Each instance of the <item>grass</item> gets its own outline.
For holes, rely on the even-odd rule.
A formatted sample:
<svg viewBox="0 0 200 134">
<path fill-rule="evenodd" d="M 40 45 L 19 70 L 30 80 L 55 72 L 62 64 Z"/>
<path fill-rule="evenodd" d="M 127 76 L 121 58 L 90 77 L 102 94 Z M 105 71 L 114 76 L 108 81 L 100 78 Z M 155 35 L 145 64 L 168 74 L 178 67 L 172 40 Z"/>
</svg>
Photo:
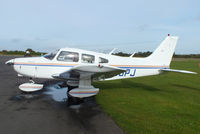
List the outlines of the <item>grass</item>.
<svg viewBox="0 0 200 134">
<path fill-rule="evenodd" d="M 131 134 L 145 134 L 149 133 L 154 134 L 175 134 L 179 133 L 184 134 L 195 134 L 200 133 L 200 69 L 197 64 L 200 63 L 200 60 L 186 60 L 173 61 L 170 68 L 177 69 L 183 69 L 198 72 L 199 74 L 195 75 L 189 74 L 171 73 L 167 73 L 163 75 L 145 77 L 129 79 L 118 80 L 112 81 L 96 82 L 93 84 L 101 89 L 99 95 L 96 96 L 97 103 L 101 106 L 108 115 L 112 117 L 115 121 L 126 133 Z"/>
</svg>

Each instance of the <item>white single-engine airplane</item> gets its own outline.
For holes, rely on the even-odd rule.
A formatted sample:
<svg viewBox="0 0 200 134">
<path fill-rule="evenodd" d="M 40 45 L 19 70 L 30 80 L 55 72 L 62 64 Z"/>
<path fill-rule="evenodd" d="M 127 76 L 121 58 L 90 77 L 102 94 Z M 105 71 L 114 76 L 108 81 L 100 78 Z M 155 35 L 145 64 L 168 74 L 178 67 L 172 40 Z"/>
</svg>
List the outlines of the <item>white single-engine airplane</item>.
<svg viewBox="0 0 200 134">
<path fill-rule="evenodd" d="M 163 72 L 167 72 L 171 71 L 173 72 L 190 73 L 195 74 L 194 72 L 179 70 L 170 69 L 170 63 L 177 43 L 178 37 L 168 35 L 165 39 L 155 51 L 149 56 L 144 58 L 128 57 L 123 57 L 112 55 L 113 51 L 108 54 L 98 53 L 79 49 L 69 48 L 63 48 L 55 52 L 49 53 L 42 57 L 20 58 L 11 59 L 5 63 L 9 65 L 13 65 L 15 71 L 20 75 L 32 78 L 59 79 L 57 80 L 65 81 L 69 87 L 75 87 L 69 91 L 69 95 L 80 98 L 89 97 L 95 95 L 99 92 L 99 88 L 94 88 L 91 84 L 92 80 L 114 80 L 119 79 L 139 77 L 153 75 L 157 75 Z M 40 90 L 43 88 L 43 84 L 37 84 L 33 82 L 31 83 L 25 83 L 20 85 L 19 89 L 26 92 L 31 92 Z"/>
</svg>

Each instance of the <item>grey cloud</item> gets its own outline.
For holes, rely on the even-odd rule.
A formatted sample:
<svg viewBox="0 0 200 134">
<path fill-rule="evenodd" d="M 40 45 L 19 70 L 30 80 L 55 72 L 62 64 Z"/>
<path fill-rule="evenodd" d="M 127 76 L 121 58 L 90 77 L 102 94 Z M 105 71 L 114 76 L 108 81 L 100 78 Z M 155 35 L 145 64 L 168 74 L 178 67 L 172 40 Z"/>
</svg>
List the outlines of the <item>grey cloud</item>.
<svg viewBox="0 0 200 134">
<path fill-rule="evenodd" d="M 199 16 L 195 19 L 198 21 L 200 21 L 200 16 Z"/>
<path fill-rule="evenodd" d="M 22 39 L 18 38 L 15 38 L 11 39 L 11 42 L 16 43 L 18 43 L 22 41 Z"/>
<path fill-rule="evenodd" d="M 140 25 L 136 28 L 140 31 L 144 31 L 149 28 L 149 25 L 145 24 L 141 24 L 143 25 Z"/>
<path fill-rule="evenodd" d="M 38 41 L 45 41 L 49 39 L 38 37 L 36 37 L 35 40 Z"/>
</svg>

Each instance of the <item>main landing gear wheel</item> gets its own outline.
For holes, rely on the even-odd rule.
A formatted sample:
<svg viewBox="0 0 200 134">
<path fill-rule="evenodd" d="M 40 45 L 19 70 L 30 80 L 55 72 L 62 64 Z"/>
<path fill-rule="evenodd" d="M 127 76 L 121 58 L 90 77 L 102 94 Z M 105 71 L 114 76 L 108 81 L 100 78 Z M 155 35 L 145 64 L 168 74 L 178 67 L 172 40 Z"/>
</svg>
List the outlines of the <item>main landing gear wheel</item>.
<svg viewBox="0 0 200 134">
<path fill-rule="evenodd" d="M 84 100 L 80 98 L 74 97 L 69 94 L 69 90 L 70 91 L 75 88 L 78 88 L 76 87 L 68 86 L 67 96 L 68 96 L 67 104 L 68 106 L 73 105 L 78 105 L 84 102 Z"/>
</svg>

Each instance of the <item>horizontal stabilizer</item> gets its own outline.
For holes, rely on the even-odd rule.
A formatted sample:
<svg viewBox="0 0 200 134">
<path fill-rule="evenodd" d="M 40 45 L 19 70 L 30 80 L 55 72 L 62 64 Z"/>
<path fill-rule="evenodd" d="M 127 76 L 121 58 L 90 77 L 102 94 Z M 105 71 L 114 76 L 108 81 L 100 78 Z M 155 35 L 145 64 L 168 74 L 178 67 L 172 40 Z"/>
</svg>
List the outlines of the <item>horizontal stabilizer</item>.
<svg viewBox="0 0 200 134">
<path fill-rule="evenodd" d="M 183 73 L 194 74 L 198 74 L 195 72 L 183 70 L 179 70 L 171 69 L 161 69 L 161 71 L 168 72 L 176 72 Z"/>
</svg>

